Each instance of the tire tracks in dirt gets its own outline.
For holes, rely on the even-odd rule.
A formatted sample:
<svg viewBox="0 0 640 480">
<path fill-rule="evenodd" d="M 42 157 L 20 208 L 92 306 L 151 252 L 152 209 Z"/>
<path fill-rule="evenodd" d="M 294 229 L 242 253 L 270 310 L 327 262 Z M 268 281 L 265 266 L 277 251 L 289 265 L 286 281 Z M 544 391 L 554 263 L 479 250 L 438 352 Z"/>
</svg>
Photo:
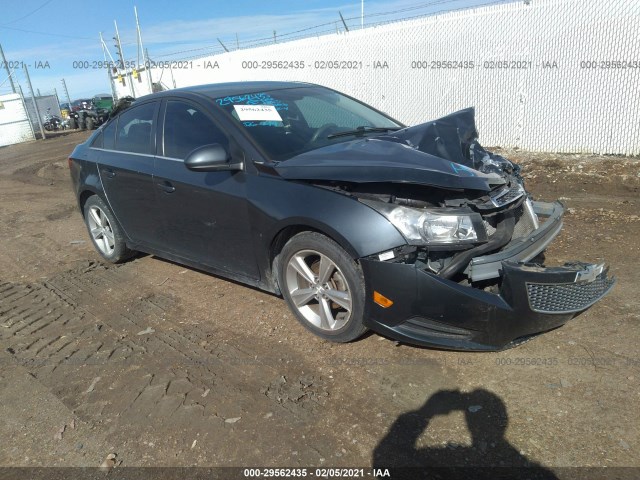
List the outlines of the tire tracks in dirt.
<svg viewBox="0 0 640 480">
<path fill-rule="evenodd" d="M 265 415 L 278 419 L 274 430 L 282 434 L 295 426 L 312 426 L 314 416 L 328 395 L 320 378 L 297 383 L 291 378 L 292 392 L 281 397 L 256 390 L 278 376 L 279 369 L 255 361 L 249 356 L 222 342 L 207 343 L 205 334 L 192 331 L 186 334 L 177 330 L 167 317 L 175 318 L 180 310 L 172 298 L 156 293 L 141 295 L 131 288 L 136 265 L 109 266 L 89 262 L 79 267 L 59 274 L 40 284 L 0 282 L 0 342 L 13 358 L 49 389 L 83 421 L 140 424 L 140 431 L 156 422 L 181 430 L 201 430 L 206 433 L 217 432 L 228 436 L 238 418 L 242 419 L 243 431 L 257 430 Z M 322 454 L 314 446 L 305 452 L 309 460 Z"/>
</svg>

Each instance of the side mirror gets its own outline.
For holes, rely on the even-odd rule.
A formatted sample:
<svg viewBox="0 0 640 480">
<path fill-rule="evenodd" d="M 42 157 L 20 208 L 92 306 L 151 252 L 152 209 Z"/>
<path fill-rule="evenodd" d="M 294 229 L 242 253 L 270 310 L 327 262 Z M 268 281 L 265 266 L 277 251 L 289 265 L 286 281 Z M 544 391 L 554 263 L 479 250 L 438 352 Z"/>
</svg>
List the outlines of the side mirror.
<svg viewBox="0 0 640 480">
<path fill-rule="evenodd" d="M 185 166 L 189 169 L 195 171 L 212 171 L 235 170 L 240 170 L 244 167 L 242 162 L 236 163 L 230 163 L 230 156 L 224 147 L 219 144 L 212 144 L 200 147 L 192 151 L 187 157 L 185 161 Z"/>
</svg>

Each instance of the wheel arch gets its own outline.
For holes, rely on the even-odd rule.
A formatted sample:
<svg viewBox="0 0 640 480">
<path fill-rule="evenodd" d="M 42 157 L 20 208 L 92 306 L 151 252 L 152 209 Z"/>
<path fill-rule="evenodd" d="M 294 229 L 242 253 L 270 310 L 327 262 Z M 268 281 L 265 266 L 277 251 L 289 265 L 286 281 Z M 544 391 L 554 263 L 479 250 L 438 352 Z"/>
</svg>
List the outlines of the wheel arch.
<svg viewBox="0 0 640 480">
<path fill-rule="evenodd" d="M 100 196 L 99 193 L 94 190 L 89 188 L 85 188 L 85 189 L 81 191 L 78 197 L 78 204 L 81 211 L 84 215 L 84 207 L 87 201 L 91 196 L 96 195 Z M 104 198 L 101 199 L 105 200 Z"/>
<path fill-rule="evenodd" d="M 84 188 L 78 196 L 78 204 L 81 213 L 84 219 L 84 210 L 86 203 L 90 197 L 94 196 L 98 196 L 106 205 L 111 211 L 115 221 L 126 239 L 128 245 L 132 244 L 130 239 L 127 233 L 122 226 L 116 214 L 112 209 L 109 201 L 104 192 L 93 188 L 86 184 Z"/>
</svg>

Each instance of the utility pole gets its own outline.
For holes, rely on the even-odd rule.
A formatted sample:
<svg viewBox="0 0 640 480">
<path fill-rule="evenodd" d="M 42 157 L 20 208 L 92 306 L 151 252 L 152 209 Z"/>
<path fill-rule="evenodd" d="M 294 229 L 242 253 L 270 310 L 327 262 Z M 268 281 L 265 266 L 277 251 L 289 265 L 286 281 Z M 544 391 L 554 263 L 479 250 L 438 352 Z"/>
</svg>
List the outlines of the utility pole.
<svg viewBox="0 0 640 480">
<path fill-rule="evenodd" d="M 119 68 L 124 70 L 125 69 L 124 60 L 124 56 L 122 50 L 117 23 L 114 19 L 114 23 L 116 36 L 112 38 L 116 41 L 116 42 L 115 46 L 119 61 Z"/>
<path fill-rule="evenodd" d="M 135 15 L 137 32 L 138 38 L 138 51 L 142 53 L 143 61 L 145 66 L 145 70 L 147 74 L 149 93 L 153 93 L 153 84 L 151 76 L 151 70 L 150 65 L 146 56 L 146 51 L 143 45 L 137 9 L 134 5 L 134 11 Z"/>
<path fill-rule="evenodd" d="M 57 113 L 61 115 L 62 117 L 62 112 L 60 108 L 60 99 L 56 88 L 54 88 L 54 92 L 56 99 L 56 104 L 58 111 Z"/>
<path fill-rule="evenodd" d="M 151 63 L 149 59 L 149 55 L 148 50 L 146 47 L 144 50 L 144 57 L 146 60 L 146 64 L 149 69 L 149 77 L 151 81 L 151 93 L 154 93 L 153 86 L 153 84 L 151 76 Z M 161 71 L 160 78 L 162 77 L 162 73 Z"/>
<path fill-rule="evenodd" d="M 64 90 L 67 100 L 69 108 L 70 110 L 71 108 L 71 102 L 65 79 L 64 78 L 61 80 Z"/>
<path fill-rule="evenodd" d="M 108 69 L 106 69 L 108 74 L 109 81 L 112 93 L 112 97 L 114 102 L 118 99 L 113 79 L 113 74 L 112 67 L 117 72 L 117 68 L 116 63 L 108 49 L 103 39 L 102 32 L 99 33 L 100 39 L 103 51 L 103 56 L 105 63 L 108 63 L 107 58 L 107 54 L 111 62 Z"/>
<path fill-rule="evenodd" d="M 25 64 L 23 67 L 25 72 L 27 81 L 31 95 L 32 100 L 36 114 L 37 119 L 40 131 L 43 139 L 47 139 L 45 133 L 42 123 L 39 110 L 31 82 L 27 67 Z"/>
<path fill-rule="evenodd" d="M 116 35 L 115 39 L 117 43 L 116 45 L 121 64 L 121 68 L 126 72 L 126 76 L 130 76 L 125 67 L 125 63 L 124 56 L 122 49 L 121 44 L 119 33 L 116 20 L 114 20 L 115 29 Z M 133 85 L 132 78 L 129 78 L 129 84 L 131 92 L 131 96 L 135 98 L 135 93 Z"/>
<path fill-rule="evenodd" d="M 12 73 L 9 68 L 9 65 L 5 57 L 4 51 L 3 50 L 1 44 L 0 45 L 0 54 L 3 64 L 4 65 L 11 85 L 12 91 L 14 94 L 17 93 L 13 79 Z"/>
</svg>

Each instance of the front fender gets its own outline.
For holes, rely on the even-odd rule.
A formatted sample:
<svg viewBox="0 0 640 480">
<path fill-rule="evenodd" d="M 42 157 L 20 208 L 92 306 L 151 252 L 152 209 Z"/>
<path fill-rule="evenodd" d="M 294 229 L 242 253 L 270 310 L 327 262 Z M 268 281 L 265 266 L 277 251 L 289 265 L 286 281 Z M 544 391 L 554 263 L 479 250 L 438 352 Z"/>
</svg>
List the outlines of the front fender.
<svg viewBox="0 0 640 480">
<path fill-rule="evenodd" d="M 393 225 L 382 215 L 351 197 L 326 189 L 301 182 L 288 181 L 276 178 L 250 176 L 247 190 L 249 198 L 250 216 L 255 223 L 254 231 L 263 233 L 258 235 L 259 248 L 266 253 L 273 240 L 282 229 L 292 226 L 308 226 L 312 229 L 322 232 L 333 239 L 355 258 L 364 257 L 400 246 L 405 245 L 406 241 Z"/>
</svg>

